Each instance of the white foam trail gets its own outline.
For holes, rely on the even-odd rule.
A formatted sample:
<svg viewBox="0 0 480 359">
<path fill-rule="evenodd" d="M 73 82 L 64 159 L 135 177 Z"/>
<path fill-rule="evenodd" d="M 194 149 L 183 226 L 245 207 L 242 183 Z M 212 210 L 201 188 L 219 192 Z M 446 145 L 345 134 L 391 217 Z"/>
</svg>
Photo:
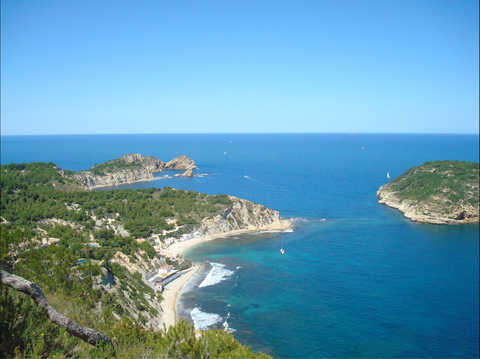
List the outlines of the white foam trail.
<svg viewBox="0 0 480 359">
<path fill-rule="evenodd" d="M 199 288 L 214 285 L 219 283 L 222 281 L 226 280 L 226 278 L 234 274 L 234 271 L 233 271 L 226 269 L 224 264 L 216 263 L 212 263 L 208 262 L 213 266 L 211 270 L 203 281 L 200 283 Z"/>
<path fill-rule="evenodd" d="M 298 218 L 293 218 L 293 221 L 300 221 L 305 222 L 309 222 L 311 221 L 307 219 L 302 217 L 296 217 Z"/>
<path fill-rule="evenodd" d="M 190 314 L 194 323 L 194 326 L 196 330 L 206 330 L 211 326 L 222 321 L 222 318 L 218 315 L 219 314 L 202 312 L 201 310 L 196 307 L 191 311 L 191 313 Z"/>
</svg>

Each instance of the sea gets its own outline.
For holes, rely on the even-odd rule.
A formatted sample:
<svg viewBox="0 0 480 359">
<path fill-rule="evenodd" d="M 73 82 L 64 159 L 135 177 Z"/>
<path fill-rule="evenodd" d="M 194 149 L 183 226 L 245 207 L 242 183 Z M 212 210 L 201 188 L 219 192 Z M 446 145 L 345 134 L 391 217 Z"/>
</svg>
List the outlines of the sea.
<svg viewBox="0 0 480 359">
<path fill-rule="evenodd" d="M 211 174 L 192 178 L 162 178 L 117 188 L 169 187 L 215 194 L 228 194 L 247 199 L 279 211 L 282 217 L 292 219 L 295 227 L 285 232 L 268 232 L 237 235 L 210 241 L 192 248 L 184 254 L 203 268 L 182 292 L 177 312 L 200 329 L 215 327 L 229 331 L 242 343 L 279 358 L 479 358 L 479 225 L 437 225 L 414 223 L 397 210 L 378 204 L 376 194 L 379 187 L 409 169 L 428 161 L 453 160 L 479 162 L 479 135 L 395 134 L 146 134 L 129 135 L 1 136 L 1 164 L 41 161 L 52 162 L 65 169 L 78 171 L 129 153 L 140 153 L 168 161 L 181 154 L 191 157 L 199 167 L 196 173 Z"/>
</svg>

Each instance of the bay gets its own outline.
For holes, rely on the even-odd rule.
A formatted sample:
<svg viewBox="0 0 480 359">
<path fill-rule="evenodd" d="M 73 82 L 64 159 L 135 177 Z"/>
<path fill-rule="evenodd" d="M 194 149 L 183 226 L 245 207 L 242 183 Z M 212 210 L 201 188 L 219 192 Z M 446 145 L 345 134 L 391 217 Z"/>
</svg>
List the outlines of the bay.
<svg viewBox="0 0 480 359">
<path fill-rule="evenodd" d="M 411 167 L 428 161 L 443 160 L 479 161 L 479 143 L 477 135 L 277 134 L 237 134 L 207 135 L 180 135 L 2 136 L 1 164 L 38 161 L 53 162 L 63 168 L 78 171 L 131 152 L 152 155 L 166 162 L 182 153 L 194 159 L 201 173 L 215 173 L 205 177 L 164 179 L 118 187 L 123 188 L 171 187 L 215 194 L 226 193 L 257 202 L 279 211 L 282 216 L 295 219 L 296 229 L 288 233 L 264 233 L 219 239 L 191 249 L 185 256 L 191 260 L 207 262 L 204 273 L 193 281 L 181 300 L 182 315 L 192 322 L 191 311 L 216 321 L 215 325 L 222 326 L 226 320 L 240 341 L 279 358 L 356 357 L 479 357 L 479 225 L 442 226 L 413 223 L 396 210 L 377 204 L 376 192 L 381 185 L 387 183 L 387 171 L 393 179 Z M 213 285 L 198 287 L 213 266 L 224 269 L 216 272 L 223 280 Z M 282 257 L 279 251 L 282 245 L 286 252 Z"/>
</svg>

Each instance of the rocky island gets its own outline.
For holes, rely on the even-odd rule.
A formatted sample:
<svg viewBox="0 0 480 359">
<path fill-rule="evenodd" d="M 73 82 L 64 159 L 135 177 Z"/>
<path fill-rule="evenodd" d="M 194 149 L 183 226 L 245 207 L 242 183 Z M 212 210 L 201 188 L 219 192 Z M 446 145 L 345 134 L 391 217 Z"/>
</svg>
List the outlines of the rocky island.
<svg viewBox="0 0 480 359">
<path fill-rule="evenodd" d="M 181 155 L 166 163 L 152 156 L 144 156 L 140 154 L 132 154 L 134 153 L 100 164 L 95 164 L 91 169 L 75 173 L 65 172 L 61 172 L 62 175 L 72 179 L 81 185 L 84 189 L 88 190 L 100 187 L 120 185 L 143 181 L 149 181 L 154 179 L 153 173 L 157 173 L 166 170 L 186 170 L 186 172 L 176 176 L 183 176 L 188 177 L 193 176 L 192 170 L 198 167 L 193 160 L 184 155 Z"/>
<path fill-rule="evenodd" d="M 381 186 L 377 193 L 380 203 L 400 210 L 405 216 L 413 221 L 436 224 L 455 224 L 479 222 L 479 164 L 472 162 L 446 161 L 437 161 L 435 162 L 427 162 L 417 167 L 412 168 L 386 185 Z"/>
</svg>

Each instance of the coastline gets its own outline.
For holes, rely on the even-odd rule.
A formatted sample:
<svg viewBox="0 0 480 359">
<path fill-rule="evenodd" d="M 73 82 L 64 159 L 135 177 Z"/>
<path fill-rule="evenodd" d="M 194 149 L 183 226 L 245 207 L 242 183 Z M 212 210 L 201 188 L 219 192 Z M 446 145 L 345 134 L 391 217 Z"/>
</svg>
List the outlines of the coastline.
<svg viewBox="0 0 480 359">
<path fill-rule="evenodd" d="M 194 277 L 202 267 L 202 264 L 196 265 L 178 278 L 174 280 L 170 283 L 166 285 L 163 293 L 162 294 L 163 300 L 161 304 L 162 308 L 162 321 L 166 329 L 176 324 L 177 322 L 176 308 L 179 297 L 183 289 L 190 279 Z"/>
<path fill-rule="evenodd" d="M 183 289 L 188 282 L 192 278 L 199 272 L 202 267 L 202 263 L 195 263 L 193 268 L 190 269 L 183 275 L 166 285 L 163 293 L 162 294 L 163 300 L 161 304 L 163 309 L 162 316 L 162 321 L 167 329 L 171 326 L 177 324 L 177 318 L 176 309 L 179 298 Z M 275 223 L 269 226 L 261 228 L 251 228 L 243 230 L 238 230 L 202 237 L 194 238 L 185 242 L 178 242 L 171 245 L 165 250 L 165 253 L 173 257 L 182 256 L 185 251 L 190 248 L 201 243 L 216 239 L 244 233 L 253 233 L 263 231 L 284 231 L 292 227 L 293 223 L 289 220 L 282 220 L 282 222 Z"/>
</svg>

